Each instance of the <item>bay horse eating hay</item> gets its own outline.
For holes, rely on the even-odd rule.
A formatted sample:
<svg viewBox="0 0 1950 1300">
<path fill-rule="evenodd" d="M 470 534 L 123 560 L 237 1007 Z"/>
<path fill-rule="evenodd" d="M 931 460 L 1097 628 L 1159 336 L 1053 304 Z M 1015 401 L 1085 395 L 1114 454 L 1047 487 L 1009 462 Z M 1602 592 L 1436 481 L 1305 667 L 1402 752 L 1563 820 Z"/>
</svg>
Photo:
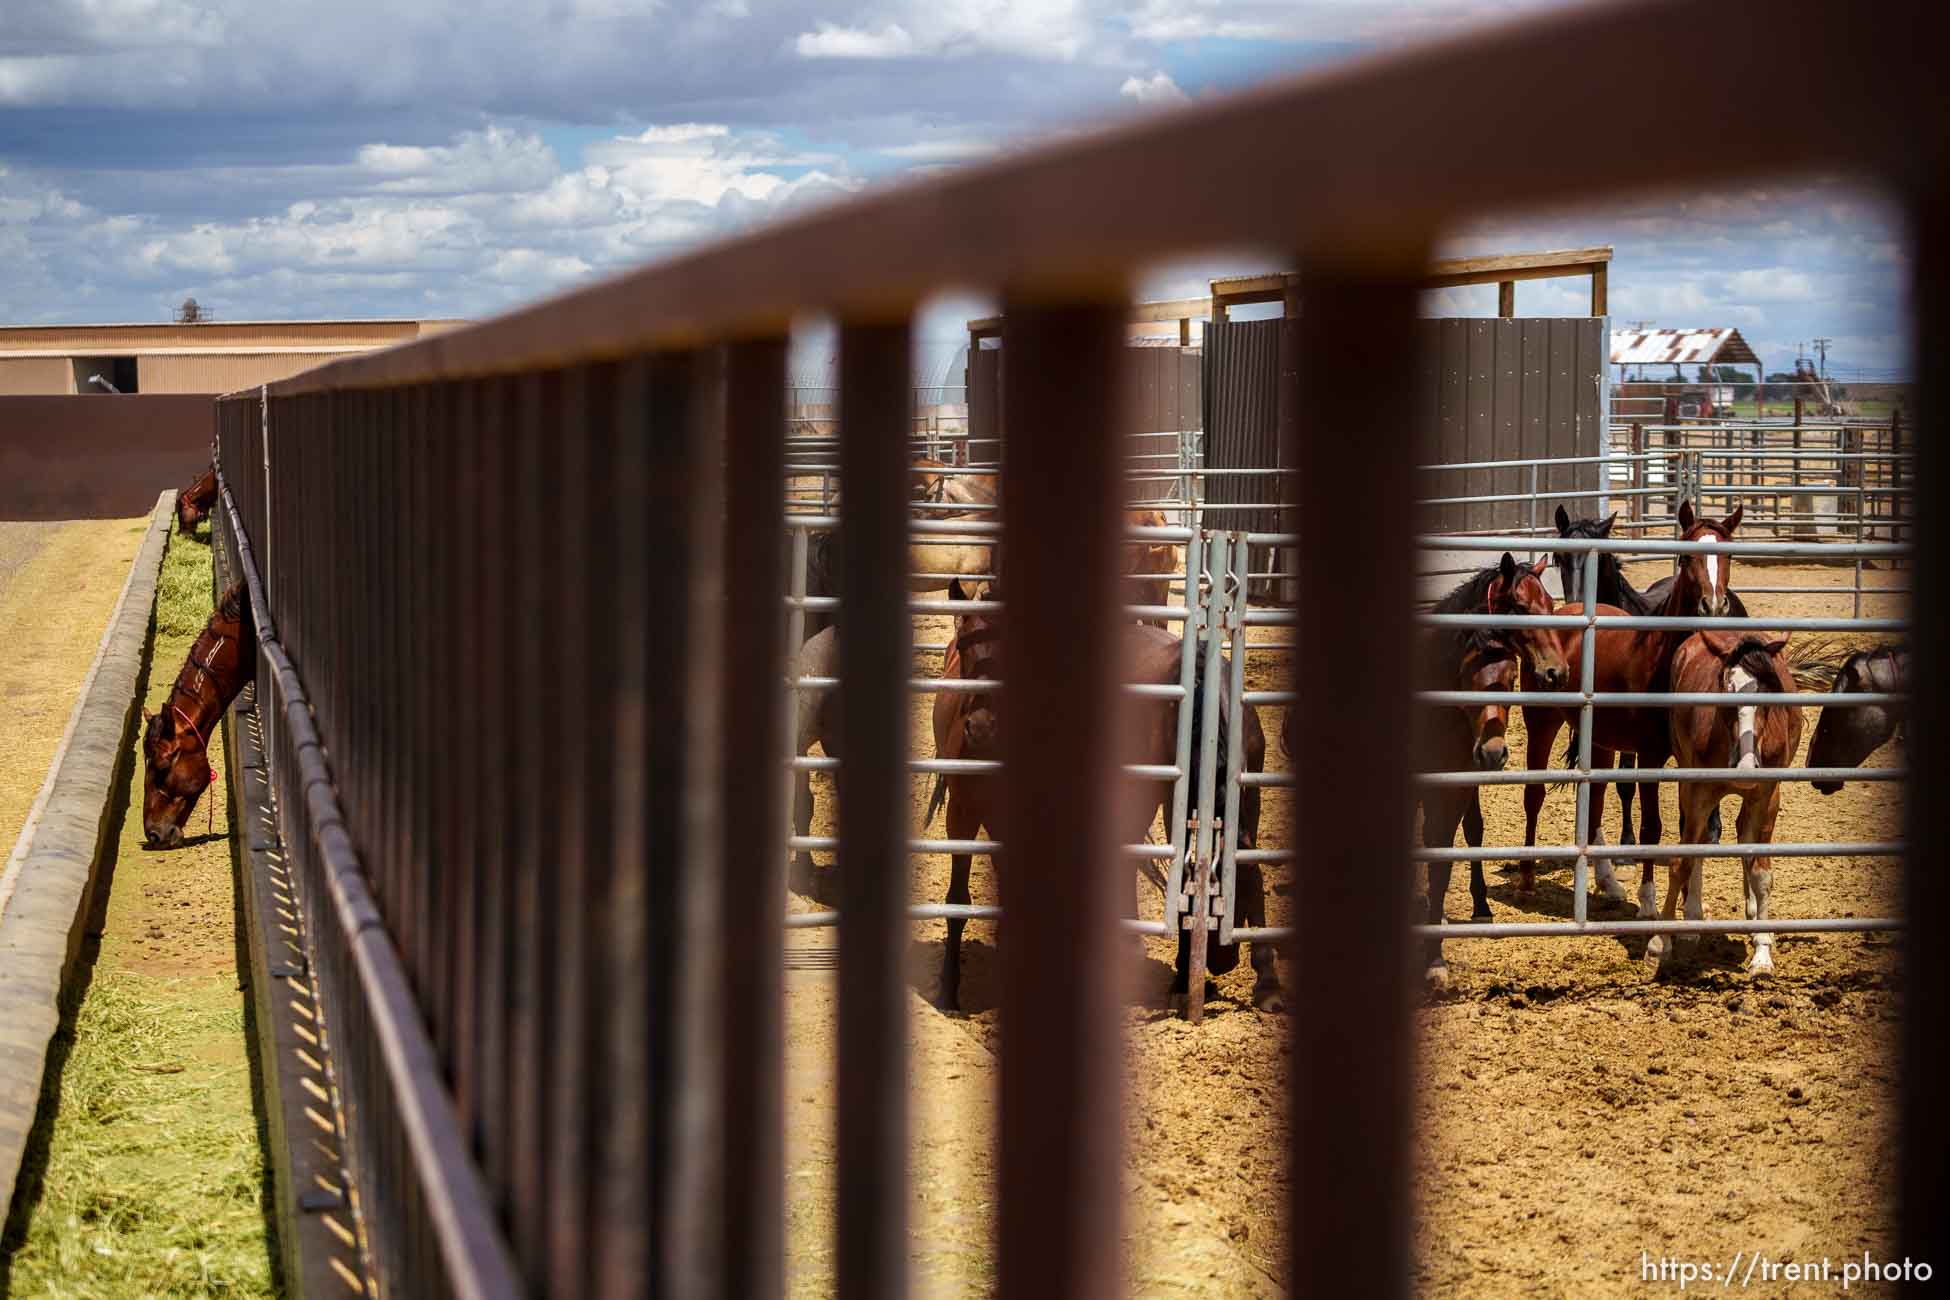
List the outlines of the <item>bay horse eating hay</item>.
<svg viewBox="0 0 1950 1300">
<path fill-rule="evenodd" d="M 1673 691 L 1726 693 L 1730 706 L 1677 706 L 1668 711 L 1671 745 L 1681 767 L 1726 768 L 1726 780 L 1683 783 L 1680 788 L 1681 843 L 1707 843 L 1708 823 L 1727 794 L 1740 795 L 1737 838 L 1743 843 L 1771 842 L 1780 804 L 1781 782 L 1741 778 L 1745 769 L 1789 766 L 1797 750 L 1802 730 L 1801 707 L 1790 705 L 1740 705 L 1740 696 L 1760 692 L 1792 693 L 1797 689 L 1793 671 L 1783 655 L 1788 638 L 1726 631 L 1702 631 L 1689 636 L 1673 654 L 1669 673 Z M 1686 893 L 1688 920 L 1704 919 L 1700 899 L 1699 858 L 1681 858 L 1670 869 L 1663 918 L 1673 920 L 1679 893 Z M 1744 858 L 1746 915 L 1749 920 L 1767 920 L 1771 910 L 1771 856 Z M 1756 933 L 1749 974 L 1772 974 L 1772 934 Z M 1654 935 L 1646 949 L 1646 960 L 1665 967 L 1682 936 Z"/>
<path fill-rule="evenodd" d="M 179 491 L 176 507 L 178 533 L 186 535 L 193 534 L 197 524 L 206 517 L 217 499 L 218 487 L 216 471 L 213 465 Z"/>
<path fill-rule="evenodd" d="M 1001 753 L 999 694 L 940 691 L 936 696 L 933 718 L 937 755 L 942 758 L 1000 759 Z M 923 824 L 947 803 L 946 836 L 962 840 L 995 833 L 1001 787 L 983 774 L 937 776 Z M 942 675 L 970 680 L 995 680 L 999 670 L 1001 616 L 987 611 L 958 615 Z M 1125 630 L 1120 680 L 1140 684 L 1177 685 L 1182 663 L 1182 641 L 1157 627 L 1134 623 Z M 1169 766 L 1175 762 L 1178 700 L 1128 700 L 1138 712 L 1131 762 Z M 1172 786 L 1155 782 L 1159 794 L 1119 802 L 1120 843 L 1144 842 L 1161 808 L 1168 817 Z M 1235 875 L 1237 913 L 1243 926 L 1266 925 L 1263 873 L 1258 863 L 1237 862 Z M 1276 1012 L 1283 1007 L 1274 946 L 1254 941 L 1250 956 L 1256 975 L 1252 997 L 1259 1009 Z M 935 1002 L 945 1010 L 959 1008 L 960 950 L 965 921 L 950 918 Z M 1245 705 L 1242 751 L 1247 772 L 1264 770 L 1265 739 L 1256 707 Z M 1256 849 L 1260 806 L 1259 787 L 1241 787 L 1237 846 Z M 947 903 L 968 904 L 972 854 L 952 854 Z M 1190 933 L 1180 930 L 1171 993 L 1184 994 L 1189 988 Z M 1209 948 L 1208 971 L 1223 975 L 1236 967 L 1240 944 L 1213 944 Z M 1217 740 L 1217 790 L 1227 789 L 1230 748 L 1223 708 Z M 1201 719 L 1195 708 L 1191 741 L 1192 767 L 1187 778 L 1195 791 L 1200 781 Z M 1200 655 L 1191 700 L 1202 698 L 1205 669 Z M 994 583 L 981 589 L 981 600 L 1000 599 Z M 969 599 L 958 582 L 950 588 L 951 599 Z"/>
<path fill-rule="evenodd" d="M 182 829 L 196 803 L 215 777 L 209 762 L 209 741 L 227 706 L 255 674 L 255 635 L 250 603 L 240 582 L 226 591 L 191 648 L 160 711 L 145 711 L 143 823 L 146 847 L 153 849 L 181 847 Z"/>
</svg>

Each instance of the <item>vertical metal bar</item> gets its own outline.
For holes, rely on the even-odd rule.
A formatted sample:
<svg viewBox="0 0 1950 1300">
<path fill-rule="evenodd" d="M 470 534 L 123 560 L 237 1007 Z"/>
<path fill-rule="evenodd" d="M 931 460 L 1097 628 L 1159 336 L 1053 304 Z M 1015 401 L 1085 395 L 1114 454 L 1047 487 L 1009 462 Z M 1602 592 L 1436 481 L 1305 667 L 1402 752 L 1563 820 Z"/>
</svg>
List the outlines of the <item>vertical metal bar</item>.
<svg viewBox="0 0 1950 1300">
<path fill-rule="evenodd" d="M 1227 784 L 1222 821 L 1221 853 L 1222 857 L 1221 891 L 1223 906 L 1220 912 L 1218 943 L 1231 944 L 1236 915 L 1236 862 L 1242 794 L 1241 777 L 1245 770 L 1244 673 L 1249 649 L 1245 621 L 1249 598 L 1250 547 L 1243 533 L 1236 537 L 1232 555 L 1227 630 L 1231 646 L 1225 704 L 1228 714 Z"/>
<path fill-rule="evenodd" d="M 1178 934 L 1184 888 L 1184 871 L 1188 812 L 1190 804 L 1191 742 L 1193 712 L 1201 703 L 1193 698 L 1198 650 L 1207 606 L 1203 590 L 1203 534 L 1195 528 L 1186 546 L 1186 617 L 1181 625 L 1180 688 L 1182 693 L 1177 707 L 1174 761 L 1180 775 L 1174 781 L 1166 832 L 1173 851 L 1166 870 L 1164 918 L 1168 935 Z"/>
<path fill-rule="evenodd" d="M 1131 887 L 1128 865 L 1115 853 L 1114 813 L 1144 794 L 1114 773 L 1120 695 L 1105 665 L 1120 663 L 1124 640 L 1117 615 L 1118 427 L 1125 310 L 1111 305 L 1052 307 L 1011 302 L 1007 311 L 1002 569 L 1009 607 L 1002 645 L 1009 714 L 1004 733 L 1003 842 L 1010 847 L 998 863 L 1011 957 L 1002 970 L 1001 1125 L 998 1294 L 1104 1296 L 1120 1286 L 1120 1179 L 1105 1172 L 1121 1169 L 1121 1025 L 1115 915 Z"/>
<path fill-rule="evenodd" d="M 603 985 L 596 935 L 607 885 L 607 743 L 598 744 L 608 709 L 592 706 L 592 697 L 615 680 L 609 641 L 598 631 L 597 592 L 611 508 L 607 454 L 613 439 L 613 371 L 609 366 L 572 366 L 562 377 L 551 448 L 557 476 L 548 504 L 553 528 L 553 604 L 546 635 L 558 647 L 551 702 L 559 738 L 548 775 L 557 815 L 547 891 L 553 896 L 556 964 L 545 1013 L 552 1022 L 552 1044 L 545 1063 L 549 1120 L 548 1271 L 551 1295 L 584 1295 L 590 1291 L 591 1165 L 601 1109 L 607 1111 L 607 1092 L 594 1089 L 594 1041 L 600 1032 L 593 1003 Z"/>
<path fill-rule="evenodd" d="M 906 844 L 912 813 L 908 772 L 909 702 L 905 681 L 912 668 L 911 621 L 905 606 L 904 564 L 888 561 L 907 552 L 909 490 L 904 438 L 909 385 L 910 333 L 902 324 L 846 323 L 840 332 L 840 457 L 846 509 L 837 539 L 844 604 L 839 617 L 840 715 L 847 753 L 837 781 L 841 912 L 838 966 L 838 1190 L 837 1292 L 848 1300 L 903 1296 L 907 1287 L 907 1054 L 906 993 L 902 971 L 909 872 Z"/>
<path fill-rule="evenodd" d="M 1409 905 L 1409 873 L 1401 868 L 1412 815 L 1408 753 L 1412 572 L 1409 528 L 1375 528 L 1375 520 L 1401 517 L 1412 500 L 1411 402 L 1398 374 L 1401 358 L 1416 355 L 1417 281 L 1424 254 L 1418 248 L 1368 249 L 1359 261 L 1339 266 L 1324 257 L 1303 283 L 1297 444 L 1289 461 L 1299 469 L 1299 584 L 1309 608 L 1296 633 L 1295 681 L 1308 696 L 1310 732 L 1383 737 L 1357 766 L 1324 745 L 1290 755 L 1296 783 L 1295 825 L 1307 826 L 1316 860 L 1334 868 L 1295 872 L 1295 988 L 1334 987 L 1336 997 L 1311 1001 L 1293 1023 L 1289 1289 L 1296 1295 L 1359 1294 L 1386 1300 L 1407 1295 L 1411 1248 L 1408 1157 L 1413 1098 L 1412 945 L 1402 942 L 1401 923 Z M 1347 672 L 1345 633 L 1363 628 L 1362 672 Z M 1349 1044 L 1360 1044 L 1360 1068 L 1348 1068 Z"/>
<path fill-rule="evenodd" d="M 1907 1255 L 1936 1263 L 1950 1250 L 1950 1200 L 1942 1170 L 1950 1163 L 1950 1118 L 1941 1102 L 1941 1084 L 1950 1063 L 1943 1027 L 1950 1019 L 1950 976 L 1927 927 L 1915 926 L 1902 937 L 1904 1008 L 1901 1024 L 1901 1202 L 1899 1238 Z M 1950 624 L 1950 573 L 1946 566 L 1944 497 L 1946 451 L 1940 438 L 1914 438 L 1912 535 L 1916 546 L 1912 581 L 1913 625 L 1934 634 L 1915 638 L 1909 725 L 1919 737 L 1939 737 L 1950 724 L 1950 683 L 1939 669 L 1946 650 L 1940 631 Z M 1939 427 L 1950 411 L 1950 189 L 1938 175 L 1935 189 L 1912 206 L 1910 226 L 1913 254 L 1911 301 L 1917 316 L 1913 355 L 1918 358 L 1920 428 Z M 1946 747 L 1928 742 L 1910 747 L 1909 797 L 1906 802 L 1905 916 L 1938 919 L 1950 904 L 1950 855 L 1936 825 L 1934 796 L 1950 779 Z"/>
<path fill-rule="evenodd" d="M 1534 539 L 1537 535 L 1539 527 L 1538 521 L 1539 499 L 1539 464 L 1534 459 L 1530 466 L 1529 501 L 1529 525 L 1527 535 Z M 1529 553 L 1529 561 L 1535 563 L 1536 553 L 1534 547 Z"/>
<path fill-rule="evenodd" d="M 1575 759 L 1580 771 L 1576 803 L 1575 842 L 1580 852 L 1574 863 L 1573 894 L 1573 918 L 1579 925 L 1587 921 L 1587 883 L 1589 868 L 1588 849 L 1593 828 L 1591 819 L 1592 785 L 1590 774 L 1592 762 L 1596 652 L 1595 648 L 1599 562 L 1596 553 L 1587 552 L 1581 570 L 1583 591 L 1581 596 L 1586 622 L 1581 634 L 1581 659 L 1580 690 L 1584 698 L 1580 707 L 1579 748 Z"/>
<path fill-rule="evenodd" d="M 785 342 L 777 338 L 731 345 L 727 358 L 726 460 L 739 468 L 726 481 L 724 677 L 720 732 L 739 741 L 724 748 L 721 801 L 737 814 L 725 821 L 722 915 L 739 919 L 754 941 L 718 943 L 725 1003 L 736 1011 L 724 1018 L 724 1211 L 720 1219 L 726 1297 L 771 1297 L 782 1292 L 782 962 L 780 948 L 785 882 L 777 829 L 789 804 L 768 764 L 750 759 L 790 747 L 786 717 L 770 684 L 781 679 L 785 648 L 776 635 L 784 535 L 779 486 L 783 479 Z"/>
</svg>

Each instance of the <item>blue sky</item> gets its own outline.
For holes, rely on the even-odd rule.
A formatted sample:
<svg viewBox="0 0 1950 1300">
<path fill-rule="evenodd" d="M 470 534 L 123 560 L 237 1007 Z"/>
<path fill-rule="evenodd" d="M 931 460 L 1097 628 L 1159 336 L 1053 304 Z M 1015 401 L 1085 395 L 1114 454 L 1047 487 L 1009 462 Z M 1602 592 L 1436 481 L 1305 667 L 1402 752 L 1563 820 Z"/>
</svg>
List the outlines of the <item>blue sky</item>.
<svg viewBox="0 0 1950 1300">
<path fill-rule="evenodd" d="M 1185 100 L 1520 13 L 1548 0 L 1143 0 L 1114 6 L 1105 0 L 558 0 L 337 0 L 330 6 L 267 5 L 258 0 L 39 0 L 0 4 L 0 321 L 160 320 L 187 294 L 229 319 L 328 316 L 478 316 L 907 174 L 966 164 L 1087 122 L 1169 109 Z M 1450 253 L 1612 243 L 1612 316 L 1670 326 L 1735 325 L 1780 369 L 1804 339 L 1831 337 L 1830 368 L 1906 369 L 1902 296 L 1909 258 L 1890 208 L 1829 178 L 1787 178 L 1778 183 L 1480 221 L 1449 236 Z M 1202 292 L 1205 277 L 1267 268 L 1220 254 L 1154 272 L 1144 287 L 1159 297 Z M 939 303 L 923 317 L 921 368 L 938 367 L 975 299 Z M 1518 309 L 1528 314 L 1583 312 L 1581 282 L 1522 284 Z M 1431 296 L 1432 314 L 1487 314 L 1495 305 L 1490 289 Z"/>
</svg>

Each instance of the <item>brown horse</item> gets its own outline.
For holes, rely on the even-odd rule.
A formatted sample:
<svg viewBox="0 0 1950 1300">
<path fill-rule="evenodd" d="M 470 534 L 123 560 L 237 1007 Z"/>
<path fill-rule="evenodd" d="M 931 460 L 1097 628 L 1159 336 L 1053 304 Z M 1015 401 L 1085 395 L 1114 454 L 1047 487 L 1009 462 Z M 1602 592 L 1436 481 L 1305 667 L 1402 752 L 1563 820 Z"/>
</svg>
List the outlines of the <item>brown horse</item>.
<svg viewBox="0 0 1950 1300">
<path fill-rule="evenodd" d="M 1730 706 L 1678 706 L 1667 711 L 1671 747 L 1682 767 L 1726 768 L 1726 780 L 1683 783 L 1680 788 L 1681 843 L 1710 843 L 1708 825 L 1726 795 L 1740 795 L 1737 838 L 1743 843 L 1771 842 L 1780 804 L 1781 782 L 1741 779 L 1744 769 L 1789 766 L 1798 748 L 1802 730 L 1801 707 L 1788 705 L 1739 705 L 1742 694 L 1796 691 L 1795 674 L 1783 655 L 1788 638 L 1727 631 L 1703 631 L 1689 636 L 1672 655 L 1669 674 L 1674 691 L 1726 693 Z M 1674 920 L 1678 896 L 1686 894 L 1688 919 L 1703 919 L 1698 875 L 1700 858 L 1681 858 L 1672 863 L 1663 915 Z M 1771 912 L 1771 856 L 1745 858 L 1746 918 L 1766 920 Z M 1756 933 L 1749 974 L 1772 974 L 1772 934 Z M 1646 960 L 1663 965 L 1677 947 L 1674 936 L 1654 936 L 1646 949 Z"/>
<path fill-rule="evenodd" d="M 254 674 L 256 649 L 251 607 L 241 582 L 226 591 L 190 650 L 161 712 L 145 712 L 143 821 L 146 846 L 152 849 L 180 847 L 183 828 L 195 804 L 215 775 L 209 761 L 210 740 L 226 708 Z"/>
<path fill-rule="evenodd" d="M 1555 640 L 1534 629 L 1431 629 L 1418 630 L 1415 688 L 1421 690 L 1512 691 L 1518 681 L 1523 652 L 1536 656 L 1538 676 L 1565 672 Z M 1507 764 L 1507 703 L 1447 706 L 1419 715 L 1415 749 L 1425 771 L 1499 771 Z M 1433 613 L 1549 614 L 1552 600 L 1540 581 L 1541 567 L 1523 568 L 1506 552 L 1498 565 L 1478 572 L 1436 603 Z M 1484 836 L 1479 786 L 1427 786 L 1418 797 L 1423 809 L 1422 843 L 1429 848 L 1450 848 L 1459 825 L 1469 846 L 1480 847 Z M 1452 863 L 1431 861 L 1427 866 L 1427 924 L 1441 925 Z M 1481 860 L 1469 864 L 1473 920 L 1491 920 Z M 1426 946 L 1429 979 L 1440 983 L 1447 978 L 1440 938 L 1430 938 Z"/>
<path fill-rule="evenodd" d="M 970 509 L 996 505 L 999 498 L 998 478 L 994 473 L 975 474 L 947 472 L 965 468 L 934 459 L 924 457 L 913 460 L 913 498 L 917 505 L 916 516 L 922 518 L 942 518 L 971 513 Z M 993 510 L 977 510 L 978 517 L 996 517 Z"/>
<path fill-rule="evenodd" d="M 176 509 L 178 531 L 186 535 L 194 533 L 196 525 L 206 517 L 217 499 L 218 489 L 216 470 L 212 465 L 179 492 Z"/>
<path fill-rule="evenodd" d="M 1691 633 L 1686 629 L 1604 629 L 1595 633 L 1594 689 L 1603 693 L 1663 691 L 1673 653 Z M 1608 707 L 1594 708 L 1593 756 L 1595 765 L 1611 767 L 1619 753 L 1637 754 L 1640 768 L 1663 768 L 1672 750 L 1665 707 Z M 1685 555 L 1656 613 L 1662 617 L 1727 616 L 1732 606 L 1730 557 L 1706 554 Z M 1528 768 L 1545 769 L 1560 730 L 1575 723 L 1575 711 L 1525 705 Z M 1678 512 L 1683 540 L 1729 541 L 1740 523 L 1744 506 L 1718 521 L 1696 516 L 1689 500 Z M 1554 630 L 1574 681 L 1581 681 L 1584 632 L 1579 629 Z M 1663 831 L 1658 799 L 1642 799 L 1639 843 L 1656 846 Z M 1543 785 L 1525 786 L 1526 848 L 1535 845 L 1536 823 L 1547 791 Z M 1606 898 L 1622 902 L 1627 896 L 1608 858 L 1595 858 L 1595 879 Z M 1591 842 L 1604 845 L 1602 822 L 1605 785 L 1593 782 L 1589 818 Z M 1642 868 L 1638 916 L 1649 919 L 1654 909 L 1653 862 L 1648 858 Z M 1535 861 L 1520 860 L 1520 891 L 1535 890 Z M 1570 602 L 1558 608 L 1560 614 L 1583 614 L 1582 602 Z M 1629 611 L 1600 603 L 1599 616 L 1620 616 Z M 1536 689 L 1527 670 L 1523 689 Z"/>
<path fill-rule="evenodd" d="M 1166 606 L 1170 604 L 1171 577 L 1183 573 L 1184 564 L 1182 548 L 1172 543 L 1151 541 L 1129 541 L 1124 544 L 1118 599 L 1137 605 Z M 1139 528 L 1170 527 L 1170 521 L 1162 511 L 1148 508 L 1128 510 L 1126 517 L 1127 526 Z M 1164 629 L 1169 622 L 1161 616 L 1137 620 Z M 1154 579 L 1147 575 L 1161 575 Z"/>
<path fill-rule="evenodd" d="M 934 725 L 937 755 L 944 758 L 993 759 L 1001 757 L 999 695 L 943 691 L 935 696 Z M 946 836 L 959 839 L 995 832 L 1001 787 L 986 775 L 938 776 L 923 824 L 947 801 Z M 1181 641 L 1154 627 L 1133 624 L 1125 634 L 1122 680 L 1143 684 L 1177 684 L 1182 660 Z M 996 678 L 1000 619 L 991 613 L 959 615 L 943 676 L 980 680 Z M 1176 750 L 1178 701 L 1141 699 L 1130 762 L 1171 766 Z M 1171 786 L 1157 782 L 1157 793 L 1120 805 L 1121 843 L 1144 842 L 1161 808 L 1169 815 Z M 1263 875 L 1258 863 L 1236 864 L 1237 913 L 1242 925 L 1266 925 Z M 1276 1012 L 1282 1005 L 1274 948 L 1264 942 L 1251 945 L 1255 1006 Z M 936 999 L 945 1010 L 959 1007 L 960 951 L 964 922 L 950 919 Z M 1265 740 L 1256 708 L 1245 705 L 1242 748 L 1247 772 L 1263 771 Z M 1240 790 L 1239 848 L 1257 848 L 1260 789 L 1247 785 Z M 954 854 L 946 902 L 968 904 L 971 855 Z M 1171 991 L 1182 995 L 1189 987 L 1189 935 L 1181 930 Z M 1239 944 L 1211 946 L 1208 967 L 1213 974 L 1225 974 L 1237 965 Z M 1217 787 L 1226 789 L 1229 748 L 1222 710 Z M 1188 780 L 1197 789 L 1201 740 L 1195 712 L 1191 749 L 1194 764 Z M 1192 698 L 1201 696 L 1204 672 L 1201 658 Z M 999 598 L 992 583 L 982 589 L 982 599 Z M 949 589 L 952 599 L 968 598 L 957 583 Z"/>
<path fill-rule="evenodd" d="M 795 756 L 805 756 L 816 742 L 828 758 L 841 757 L 839 730 L 840 707 L 838 690 L 796 690 Z M 792 677 L 838 677 L 839 671 L 837 628 L 829 625 L 806 641 L 794 659 Z M 810 835 L 814 808 L 809 772 L 794 772 L 794 832 L 801 837 Z M 798 893 L 819 897 L 815 860 L 809 852 L 800 849 L 793 857 L 790 885 Z"/>
</svg>

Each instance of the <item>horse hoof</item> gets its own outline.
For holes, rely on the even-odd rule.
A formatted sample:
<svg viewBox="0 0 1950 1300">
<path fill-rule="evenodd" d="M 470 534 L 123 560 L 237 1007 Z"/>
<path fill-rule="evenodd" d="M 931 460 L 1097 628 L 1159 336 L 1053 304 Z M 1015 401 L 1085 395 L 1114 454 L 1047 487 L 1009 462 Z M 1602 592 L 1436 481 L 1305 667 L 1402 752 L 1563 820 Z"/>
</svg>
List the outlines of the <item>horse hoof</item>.
<svg viewBox="0 0 1950 1300">
<path fill-rule="evenodd" d="M 1471 922 L 1489 922 L 1494 920 L 1493 916 L 1487 905 L 1472 909 Z"/>
<path fill-rule="evenodd" d="M 1265 989 L 1256 988 L 1254 992 L 1254 1005 L 1258 1010 L 1271 1014 L 1281 1014 L 1285 1009 L 1283 991 L 1276 985 Z"/>
<path fill-rule="evenodd" d="M 1630 896 L 1625 888 L 1615 880 L 1606 880 L 1603 887 L 1603 895 L 1606 900 L 1613 902 L 1629 902 Z"/>
<path fill-rule="evenodd" d="M 946 1013 L 960 1013 L 958 994 L 937 990 L 936 994 L 931 1000 L 933 1006 L 939 1011 Z"/>
<path fill-rule="evenodd" d="M 1429 992 L 1439 994 L 1448 990 L 1450 983 L 1449 973 L 1445 963 L 1429 966 L 1425 974 L 1425 981 Z"/>
<path fill-rule="evenodd" d="M 1755 977 L 1771 977 L 1774 973 L 1774 966 L 1770 948 L 1758 948 L 1755 952 L 1748 968 L 1749 975 Z"/>
</svg>

